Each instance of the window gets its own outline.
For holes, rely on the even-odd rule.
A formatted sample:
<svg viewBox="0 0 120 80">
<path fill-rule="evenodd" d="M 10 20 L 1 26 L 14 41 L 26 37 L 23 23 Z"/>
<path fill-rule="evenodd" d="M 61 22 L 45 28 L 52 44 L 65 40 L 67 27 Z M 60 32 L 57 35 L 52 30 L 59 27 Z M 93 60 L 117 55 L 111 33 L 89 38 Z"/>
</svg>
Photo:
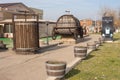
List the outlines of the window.
<svg viewBox="0 0 120 80">
<path fill-rule="evenodd" d="M 15 14 L 14 19 L 17 19 L 17 16 Z"/>
<path fill-rule="evenodd" d="M 5 24 L 4 28 L 4 32 L 7 33 L 12 33 L 13 31 L 13 26 L 10 24 Z"/>
</svg>

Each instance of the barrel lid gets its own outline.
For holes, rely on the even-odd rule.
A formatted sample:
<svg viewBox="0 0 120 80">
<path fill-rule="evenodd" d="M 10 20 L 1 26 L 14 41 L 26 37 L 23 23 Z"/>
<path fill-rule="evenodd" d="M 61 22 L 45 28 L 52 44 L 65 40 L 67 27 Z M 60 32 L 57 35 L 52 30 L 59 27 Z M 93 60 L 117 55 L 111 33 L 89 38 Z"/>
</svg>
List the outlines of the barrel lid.
<svg viewBox="0 0 120 80">
<path fill-rule="evenodd" d="M 48 60 L 50 61 L 46 61 L 46 63 L 53 64 L 66 64 L 66 62 L 64 61 L 52 60 Z"/>
</svg>

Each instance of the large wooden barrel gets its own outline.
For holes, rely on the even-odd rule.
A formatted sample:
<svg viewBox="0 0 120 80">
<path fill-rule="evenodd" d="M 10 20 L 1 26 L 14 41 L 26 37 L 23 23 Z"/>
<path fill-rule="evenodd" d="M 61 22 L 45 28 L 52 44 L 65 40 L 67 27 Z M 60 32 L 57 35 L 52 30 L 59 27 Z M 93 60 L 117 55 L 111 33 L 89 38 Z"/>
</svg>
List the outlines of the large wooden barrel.
<svg viewBox="0 0 120 80">
<path fill-rule="evenodd" d="M 32 22 L 34 21 L 30 22 L 27 22 L 29 21 L 25 22 L 19 21 L 21 22 L 15 22 L 14 25 L 14 49 L 17 51 L 29 51 L 34 50 L 38 48 L 39 48 L 39 32 L 38 29 L 39 31 L 37 24 L 37 22 Z"/>
<path fill-rule="evenodd" d="M 67 14 L 69 15 L 64 15 L 60 17 L 57 21 L 56 27 L 58 28 L 57 31 L 59 34 L 71 34 L 75 32 L 76 32 L 76 28 L 79 27 L 80 27 L 80 23 L 78 19 L 72 15 L 71 15 Z"/>
<path fill-rule="evenodd" d="M 66 69 L 66 62 L 58 61 L 47 61 L 46 63 L 46 67 L 47 75 L 51 77 L 62 78 L 64 77 Z"/>
<path fill-rule="evenodd" d="M 82 28 L 80 24 L 80 22 L 77 18 L 70 14 L 65 14 L 67 15 L 62 15 L 62 16 L 58 18 L 56 25 L 56 28 L 55 26 L 52 32 L 53 36 L 60 35 L 63 37 L 67 37 L 65 36 L 69 37 L 68 36 L 72 37 L 76 39 L 78 38 L 78 35 L 82 36 L 83 34 Z M 53 38 L 54 40 L 54 37 Z"/>
<path fill-rule="evenodd" d="M 74 55 L 75 57 L 79 57 L 83 59 L 85 59 L 87 54 L 87 47 L 79 46 L 75 46 L 74 49 Z"/>
</svg>

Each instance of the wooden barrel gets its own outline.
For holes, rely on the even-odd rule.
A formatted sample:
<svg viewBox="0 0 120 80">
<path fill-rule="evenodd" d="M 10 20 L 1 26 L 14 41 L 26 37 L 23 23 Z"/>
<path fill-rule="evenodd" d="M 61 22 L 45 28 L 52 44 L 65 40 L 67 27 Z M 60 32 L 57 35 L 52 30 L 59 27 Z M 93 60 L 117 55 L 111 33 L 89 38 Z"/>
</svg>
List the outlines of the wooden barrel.
<svg viewBox="0 0 120 80">
<path fill-rule="evenodd" d="M 79 46 L 75 46 L 74 49 L 74 55 L 75 57 L 79 57 L 83 59 L 86 57 L 87 53 L 87 47 Z"/>
<path fill-rule="evenodd" d="M 77 18 L 72 15 L 62 15 L 62 16 L 58 18 L 56 25 L 56 32 L 60 34 L 74 34 L 72 33 L 76 32 L 76 28 L 79 27 L 80 27 L 80 22 Z"/>
<path fill-rule="evenodd" d="M 104 39 L 103 38 L 99 38 L 99 41 L 102 43 L 100 44 L 104 43 Z"/>
<path fill-rule="evenodd" d="M 66 68 L 66 62 L 58 61 L 47 61 L 46 63 L 46 67 L 47 75 L 53 77 L 59 78 L 63 78 L 65 74 Z"/>
<path fill-rule="evenodd" d="M 71 38 L 74 38 L 75 40 L 79 38 L 78 37 L 79 35 L 82 39 L 83 35 L 83 30 L 80 24 L 80 22 L 77 18 L 70 14 L 66 14 L 68 15 L 63 15 L 60 17 L 58 19 L 56 23 L 56 28 L 55 26 L 52 32 L 53 37 L 51 37 L 55 40 L 56 39 L 56 35 L 61 35 L 62 37 L 69 38 L 67 37 Z"/>
<path fill-rule="evenodd" d="M 14 26 L 15 24 L 14 29 L 14 49 L 17 51 L 29 51 L 34 50 L 38 48 L 39 48 L 39 33 L 38 29 L 39 31 L 37 24 L 37 22 L 24 22 L 20 21 L 22 22 L 15 22 Z"/>
<path fill-rule="evenodd" d="M 89 49 L 96 50 L 96 44 L 94 43 L 87 43 L 87 48 Z"/>
<path fill-rule="evenodd" d="M 99 41 L 94 41 L 95 44 L 99 46 L 100 44 L 101 46 L 101 42 Z"/>
</svg>

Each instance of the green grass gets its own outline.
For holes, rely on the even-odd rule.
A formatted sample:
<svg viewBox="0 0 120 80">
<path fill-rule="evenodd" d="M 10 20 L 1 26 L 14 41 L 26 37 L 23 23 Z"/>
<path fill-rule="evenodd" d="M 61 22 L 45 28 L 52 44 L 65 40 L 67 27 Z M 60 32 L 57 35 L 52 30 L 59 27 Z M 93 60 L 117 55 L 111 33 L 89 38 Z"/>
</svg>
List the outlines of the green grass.
<svg viewBox="0 0 120 80">
<path fill-rule="evenodd" d="M 72 70 L 66 75 L 65 76 L 66 79 L 71 80 L 120 80 L 120 45 L 119 43 L 115 44 L 117 43 L 105 43 L 105 45 L 104 43 L 102 47 L 101 45 L 97 51 L 93 51 L 87 58 L 87 59 L 83 61 L 79 64 Z M 114 38 L 115 38 L 119 39 L 120 37 L 120 33 L 116 34 L 115 34 Z"/>
<path fill-rule="evenodd" d="M 40 39 L 40 40 L 44 40 L 42 41 L 47 42 L 47 38 L 45 37 Z M 61 39 L 61 36 L 57 36 L 56 39 Z M 52 39 L 52 37 L 48 37 L 48 40 L 51 41 Z"/>
<path fill-rule="evenodd" d="M 120 32 L 116 34 L 115 33 L 113 37 L 115 41 L 118 40 L 120 40 Z"/>
<path fill-rule="evenodd" d="M 6 46 L 9 47 L 13 47 L 13 40 L 9 38 L 0 38 L 0 40 L 4 42 L 4 44 L 8 45 Z"/>
</svg>

